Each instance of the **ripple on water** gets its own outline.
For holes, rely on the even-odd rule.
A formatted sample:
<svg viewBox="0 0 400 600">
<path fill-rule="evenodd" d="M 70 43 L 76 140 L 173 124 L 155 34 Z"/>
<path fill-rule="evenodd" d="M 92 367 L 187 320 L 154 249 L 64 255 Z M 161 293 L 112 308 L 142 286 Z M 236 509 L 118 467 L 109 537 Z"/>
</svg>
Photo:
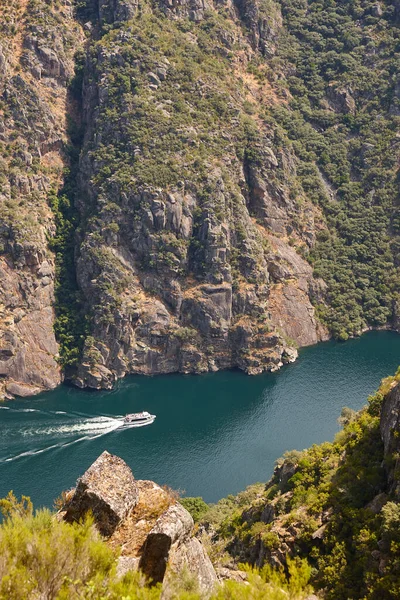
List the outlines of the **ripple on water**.
<svg viewBox="0 0 400 600">
<path fill-rule="evenodd" d="M 330 342 L 302 350 L 298 361 L 277 373 L 251 377 L 235 371 L 193 376 L 176 375 L 153 377 L 129 377 L 111 392 L 90 393 L 64 386 L 30 400 L 15 400 L 0 407 L 0 497 L 13 488 L 14 493 L 31 495 L 36 505 L 50 505 L 63 489 L 68 489 L 105 448 L 127 460 L 137 478 L 151 479 L 212 501 L 245 488 L 249 483 L 268 480 L 275 461 L 286 449 L 301 449 L 332 438 L 338 428 L 337 419 L 344 405 L 358 410 L 377 387 L 381 378 L 395 371 L 400 362 L 400 336 L 390 332 L 373 332 L 342 344 Z M 120 428 L 123 414 L 146 410 L 158 416 L 153 425 L 141 428 Z"/>
</svg>

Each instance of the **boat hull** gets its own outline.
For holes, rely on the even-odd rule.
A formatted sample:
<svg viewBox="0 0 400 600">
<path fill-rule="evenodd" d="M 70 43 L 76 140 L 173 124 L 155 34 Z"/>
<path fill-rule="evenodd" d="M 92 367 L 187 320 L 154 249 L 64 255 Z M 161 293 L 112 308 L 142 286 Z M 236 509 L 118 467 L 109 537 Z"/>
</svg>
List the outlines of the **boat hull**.
<svg viewBox="0 0 400 600">
<path fill-rule="evenodd" d="M 122 427 L 126 428 L 141 427 L 149 425 L 153 423 L 156 417 L 157 416 L 153 416 L 145 421 L 141 421 L 123 422 L 121 426 Z"/>
</svg>

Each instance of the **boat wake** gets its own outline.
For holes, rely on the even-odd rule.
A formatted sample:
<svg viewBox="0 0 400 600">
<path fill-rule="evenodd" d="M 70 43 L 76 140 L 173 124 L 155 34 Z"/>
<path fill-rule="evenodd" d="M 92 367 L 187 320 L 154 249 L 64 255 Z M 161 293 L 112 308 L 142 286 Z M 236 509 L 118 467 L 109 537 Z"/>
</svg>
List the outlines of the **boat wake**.
<svg viewBox="0 0 400 600">
<path fill-rule="evenodd" d="M 56 436 L 61 435 L 72 435 L 77 433 L 86 432 L 100 433 L 104 434 L 113 431 L 121 426 L 121 420 L 113 418 L 101 417 L 95 417 L 82 422 L 68 424 L 52 425 L 32 430 L 27 429 L 23 431 L 23 435 L 32 435 L 32 434 L 41 436 L 54 435 Z"/>
<path fill-rule="evenodd" d="M 0 459 L 0 464 L 10 462 L 44 453 L 49 451 L 64 448 L 87 440 L 92 440 L 112 432 L 121 427 L 123 423 L 121 418 L 100 416 L 83 419 L 81 418 L 75 422 L 63 423 L 53 423 L 47 420 L 41 426 L 20 428 L 18 439 L 30 437 L 40 442 L 52 437 L 56 443 L 48 445 L 38 446 L 12 456 L 5 456 Z M 63 411 L 52 412 L 60 416 L 68 416 L 77 419 L 73 414 L 69 415 Z M 27 412 L 27 409 L 21 409 L 17 412 Z"/>
</svg>

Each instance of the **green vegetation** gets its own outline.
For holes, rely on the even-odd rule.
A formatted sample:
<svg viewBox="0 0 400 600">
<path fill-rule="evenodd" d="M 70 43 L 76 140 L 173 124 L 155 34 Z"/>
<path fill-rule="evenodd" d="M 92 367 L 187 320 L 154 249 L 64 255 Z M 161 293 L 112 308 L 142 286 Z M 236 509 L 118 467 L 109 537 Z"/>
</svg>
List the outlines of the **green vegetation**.
<svg viewBox="0 0 400 600">
<path fill-rule="evenodd" d="M 384 396 L 393 384 L 400 381 L 400 368 L 395 377 L 385 379 L 377 393 L 369 398 L 369 404 L 356 415 L 347 409 L 343 411 L 341 419 L 345 426 L 332 443 L 317 444 L 304 452 L 288 452 L 278 464 L 276 474 L 263 490 L 258 489 L 244 507 L 242 503 L 221 501 L 202 517 L 201 522 L 216 531 L 212 543 L 223 543 L 220 553 L 224 560 L 223 547 L 237 559 L 253 563 L 260 555 L 260 543 L 264 549 L 265 560 L 275 555 L 292 538 L 289 546 L 292 555 L 308 559 L 312 568 L 311 582 L 315 588 L 322 590 L 328 600 L 366 599 L 385 600 L 398 598 L 400 589 L 400 543 L 399 530 L 400 506 L 387 495 L 385 469 L 391 458 L 384 457 L 380 431 L 380 409 Z M 282 467 L 289 475 L 281 479 Z M 375 508 L 376 502 L 382 502 L 383 508 Z M 323 525 L 320 535 L 312 535 Z"/>
<path fill-rule="evenodd" d="M 158 588 L 144 588 L 144 579 L 137 574 L 130 574 L 119 580 L 116 575 L 116 566 L 115 555 L 100 538 L 89 518 L 85 523 L 72 525 L 62 522 L 58 522 L 48 510 L 40 510 L 34 516 L 30 499 L 24 498 L 19 503 L 13 495 L 10 495 L 0 503 L 5 519 L 0 528 L 0 600 L 25 600 L 29 598 L 44 598 L 48 600 L 101 599 L 119 600 L 122 598 L 134 600 L 157 600 L 160 594 Z"/>
<path fill-rule="evenodd" d="M 200 497 L 188 497 L 184 498 L 180 498 L 180 502 L 192 516 L 195 522 L 198 522 L 206 513 L 209 509 L 209 505 Z"/>
<path fill-rule="evenodd" d="M 53 212 L 56 226 L 56 235 L 48 239 L 49 246 L 55 253 L 56 270 L 55 291 L 55 307 L 56 317 L 54 328 L 59 347 L 60 362 L 68 376 L 77 363 L 81 354 L 87 329 L 87 320 L 82 312 L 81 297 L 76 279 L 75 262 L 75 240 L 76 232 L 79 222 L 79 214 L 75 205 L 78 191 L 77 183 L 79 154 L 83 135 L 82 128 L 70 118 L 68 130 L 70 142 L 68 149 L 68 166 L 64 171 L 64 186 L 58 191 L 51 189 L 48 198 L 48 202 Z M 71 99 L 80 105 L 82 89 L 83 56 L 80 52 L 76 57 L 75 75 L 70 84 Z"/>
<path fill-rule="evenodd" d="M 396 257 L 399 242 L 398 213 L 398 167 L 399 145 L 397 135 L 400 124 L 398 74 L 400 69 L 398 24 L 394 5 L 388 1 L 377 4 L 374 0 L 335 2 L 329 0 L 280 0 L 285 27 L 272 66 L 278 65 L 289 73 L 287 83 L 292 97 L 288 105 L 282 104 L 273 111 L 273 116 L 281 125 L 292 144 L 298 158 L 298 177 L 308 197 L 323 210 L 328 228 L 320 232 L 317 244 L 309 256 L 317 276 L 322 277 L 328 285 L 327 305 L 318 305 L 319 315 L 328 325 L 335 337 L 342 339 L 358 334 L 368 325 L 381 326 L 391 319 L 400 281 Z"/>
<path fill-rule="evenodd" d="M 102 103 L 96 127 L 103 132 L 101 146 L 92 153 L 92 159 L 105 164 L 96 176 L 95 184 L 104 192 L 116 181 L 123 190 L 134 183 L 137 189 L 140 185 L 169 187 L 190 176 L 208 175 L 206 161 L 222 159 L 230 145 L 219 133 L 235 115 L 229 94 L 234 92 L 233 83 L 229 75 L 229 58 L 213 53 L 215 46 L 233 27 L 232 23 L 217 13 L 210 13 L 204 22 L 196 24 L 185 21 L 172 21 L 159 14 L 150 12 L 129 23 L 129 27 L 120 27 L 105 33 L 91 51 L 95 78 L 101 74 L 103 78 L 102 86 L 107 89 L 106 101 Z M 101 73 L 97 73 L 96 63 L 99 52 L 107 57 L 101 61 Z M 118 57 L 108 51 L 115 44 L 119 47 Z M 193 34 L 197 36 L 197 45 L 192 40 Z"/>
<path fill-rule="evenodd" d="M 74 239 L 77 220 L 77 214 L 70 200 L 72 195 L 68 183 L 63 188 L 58 194 L 54 191 L 50 192 L 48 199 L 49 204 L 55 216 L 56 229 L 56 236 L 48 239 L 49 247 L 55 252 L 56 271 L 55 296 L 56 300 L 55 307 L 56 317 L 54 328 L 59 346 L 60 362 L 68 374 L 70 368 L 74 367 L 77 363 L 83 346 L 85 326 L 85 321 L 81 312 L 80 297 L 75 275 L 74 256 Z M 66 178 L 67 182 L 71 182 L 71 175 Z"/>
<path fill-rule="evenodd" d="M 51 600 L 160 600 L 161 586 L 148 586 L 141 574 L 131 572 L 119 578 L 116 573 L 116 555 L 99 536 L 90 518 L 79 524 L 69 524 L 56 520 L 49 510 L 38 510 L 35 515 L 29 498 L 23 497 L 19 502 L 11 492 L 6 499 L 0 500 L 0 505 L 4 518 L 0 528 L 0 600 L 25 600 L 29 598 L 45 598 Z M 289 562 L 287 573 L 267 567 L 260 571 L 247 569 L 248 584 L 230 581 L 217 587 L 210 600 L 303 600 L 311 589 L 308 585 L 310 569 L 306 562 L 298 559 Z M 178 600 L 200 600 L 200 596 L 196 589 L 197 585 L 188 572 L 183 572 L 173 583 L 173 599 Z"/>
</svg>

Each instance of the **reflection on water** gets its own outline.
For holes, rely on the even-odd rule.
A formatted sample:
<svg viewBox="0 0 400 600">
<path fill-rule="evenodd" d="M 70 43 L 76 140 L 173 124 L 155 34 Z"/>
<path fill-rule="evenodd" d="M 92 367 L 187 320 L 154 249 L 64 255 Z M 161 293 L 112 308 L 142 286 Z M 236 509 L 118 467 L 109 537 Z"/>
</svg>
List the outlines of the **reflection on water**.
<svg viewBox="0 0 400 600">
<path fill-rule="evenodd" d="M 344 344 L 329 342 L 302 350 L 299 361 L 278 373 L 249 377 L 239 372 L 226 372 L 196 376 L 175 375 L 154 377 L 129 377 L 110 392 L 87 392 L 66 386 L 32 399 L 12 401 L 0 406 L 0 496 L 12 488 L 16 494 L 29 494 L 37 505 L 49 505 L 61 491 L 74 485 L 76 479 L 105 448 L 127 460 L 137 478 L 151 479 L 212 501 L 231 493 L 236 493 L 250 483 L 267 480 L 272 472 L 274 462 L 285 450 L 304 447 L 332 438 L 338 428 L 337 419 L 343 406 L 359 408 L 376 388 L 381 378 L 395 371 L 400 361 L 400 336 L 390 332 L 373 332 Z M 142 428 L 121 428 L 123 414 L 146 410 L 158 416 L 153 424 Z"/>
</svg>

